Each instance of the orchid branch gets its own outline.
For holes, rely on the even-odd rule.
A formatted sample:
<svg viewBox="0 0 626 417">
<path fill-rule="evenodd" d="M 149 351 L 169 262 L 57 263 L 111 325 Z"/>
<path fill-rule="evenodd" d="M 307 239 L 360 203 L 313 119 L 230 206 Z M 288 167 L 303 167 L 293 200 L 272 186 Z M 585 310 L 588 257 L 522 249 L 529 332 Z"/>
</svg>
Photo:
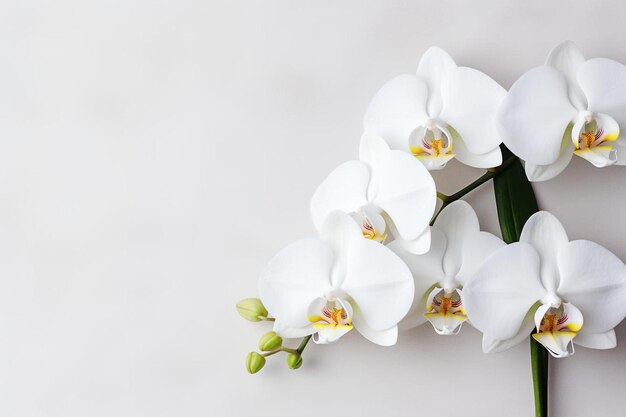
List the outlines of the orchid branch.
<svg viewBox="0 0 626 417">
<path fill-rule="evenodd" d="M 495 178 L 508 169 L 511 164 L 520 159 L 516 156 L 511 154 L 500 166 L 488 169 L 487 172 L 470 184 L 453 194 L 449 195 L 437 192 L 437 197 L 442 201 L 442 205 L 432 219 L 430 225 L 432 226 L 442 210 L 450 204 L 460 199 L 472 191 L 490 180 Z"/>
</svg>

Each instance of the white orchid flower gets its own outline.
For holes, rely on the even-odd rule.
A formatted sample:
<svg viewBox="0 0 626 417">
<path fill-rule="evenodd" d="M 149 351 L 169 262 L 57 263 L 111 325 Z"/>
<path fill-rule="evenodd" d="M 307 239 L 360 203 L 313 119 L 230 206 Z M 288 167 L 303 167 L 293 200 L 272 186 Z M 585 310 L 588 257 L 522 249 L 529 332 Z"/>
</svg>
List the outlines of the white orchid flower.
<svg viewBox="0 0 626 417">
<path fill-rule="evenodd" d="M 381 138 L 367 133 L 362 136 L 360 147 L 360 161 L 351 161 L 343 163 L 328 176 L 317 189 L 312 198 L 311 205 L 311 213 L 314 224 L 320 230 L 327 215 L 337 209 L 350 214 L 361 227 L 363 236 L 381 242 L 389 241 L 391 235 L 413 253 L 425 253 L 430 245 L 430 233 L 428 225 L 436 207 L 436 189 L 433 179 L 424 166 L 407 153 L 391 150 Z"/>
<path fill-rule="evenodd" d="M 565 357 L 574 353 L 573 343 L 589 348 L 606 349 L 616 347 L 615 327 L 626 316 L 626 266 L 613 254 L 598 244 L 583 240 L 569 241 L 566 233 L 559 221 L 549 212 L 538 212 L 531 217 L 524 226 L 519 242 L 507 246 L 492 254 L 464 288 L 464 297 L 472 324 L 483 333 L 483 351 L 494 352 L 505 350 L 526 339 L 535 326 L 537 332 L 532 336 L 545 347 L 554 357 Z"/>
<path fill-rule="evenodd" d="M 626 128 L 626 66 L 610 59 L 600 58 L 585 60 L 583 53 L 570 41 L 557 45 L 549 54 L 545 66 L 536 67 L 523 75 L 515 82 L 498 112 L 498 127 L 505 145 L 515 154 L 525 161 L 526 174 L 531 181 L 544 181 L 555 177 L 566 168 L 574 154 L 587 160 L 597 167 L 606 167 L 614 164 L 626 166 L 626 138 L 620 137 L 620 127 Z"/>
<path fill-rule="evenodd" d="M 284 337 L 300 337 L 311 334 L 317 343 L 332 343 L 355 327 L 364 337 L 375 343 L 386 346 L 395 344 L 397 337 L 397 324 L 406 314 L 412 302 L 413 292 L 413 280 L 407 266 L 389 249 L 383 245 L 363 238 L 359 227 L 346 213 L 334 212 L 329 215 L 320 230 L 320 237 L 300 240 L 283 249 L 268 264 L 260 278 L 260 296 L 266 308 L 275 319 L 274 331 Z"/>
<path fill-rule="evenodd" d="M 381 136 L 388 142 L 391 148 L 410 152 L 425 164 L 429 170 L 442 169 L 448 161 L 455 157 L 464 164 L 479 168 L 495 167 L 503 163 L 499 146 L 501 142 L 495 126 L 496 112 L 506 94 L 505 90 L 488 76 L 472 68 L 458 67 L 450 56 L 440 48 L 430 47 L 421 58 L 416 75 L 409 74 L 401 75 L 387 82 L 374 97 L 369 106 L 364 119 L 365 130 Z"/>
<path fill-rule="evenodd" d="M 489 233 L 480 231 L 478 219 L 472 207 L 464 201 L 460 200 L 450 204 L 441 212 L 431 230 L 431 250 L 423 255 L 415 255 L 408 252 L 394 242 L 388 246 L 402 258 L 412 272 L 415 283 L 415 295 L 413 304 L 407 316 L 400 325 L 401 328 L 411 328 L 429 321 L 439 335 L 453 335 L 458 333 L 467 316 L 463 300 L 463 287 L 471 276 L 491 254 L 505 245 L 504 241 Z"/>
</svg>

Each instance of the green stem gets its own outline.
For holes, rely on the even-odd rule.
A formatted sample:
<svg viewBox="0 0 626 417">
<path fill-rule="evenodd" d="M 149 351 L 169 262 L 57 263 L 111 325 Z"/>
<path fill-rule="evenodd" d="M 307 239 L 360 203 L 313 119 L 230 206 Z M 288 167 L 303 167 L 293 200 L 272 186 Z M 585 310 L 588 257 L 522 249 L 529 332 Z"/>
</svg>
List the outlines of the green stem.
<svg viewBox="0 0 626 417">
<path fill-rule="evenodd" d="M 283 349 L 282 347 L 280 348 L 272 351 L 261 353 L 262 356 L 267 357 L 273 355 L 282 351 L 283 351 Z"/>
<path fill-rule="evenodd" d="M 500 227 L 504 242 L 511 243 L 519 241 L 523 226 L 531 215 L 538 211 L 538 207 L 535 195 L 531 185 L 520 162 L 516 160 L 508 165 L 494 180 L 494 190 Z M 548 352 L 537 342 L 531 336 L 530 341 L 531 364 L 535 405 L 535 417 L 548 417 Z M 502 146 L 503 157 L 512 155 L 509 150 Z"/>
<path fill-rule="evenodd" d="M 306 347 L 312 336 L 310 335 L 309 335 L 304 338 L 303 339 L 297 349 L 297 353 L 300 354 L 303 352 Z"/>
<path fill-rule="evenodd" d="M 549 355 L 546 349 L 538 342 L 534 338 L 530 337 L 530 347 L 533 387 L 535 402 L 535 415 L 538 417 L 548 417 L 548 377 Z"/>
<path fill-rule="evenodd" d="M 264 316 L 258 316 L 259 319 L 263 321 L 275 322 L 275 318 L 268 317 Z"/>
<path fill-rule="evenodd" d="M 449 196 L 439 192 L 437 192 L 437 197 L 442 201 L 442 205 L 432 219 L 430 225 L 432 226 L 443 209 L 453 202 L 458 200 L 470 192 L 492 179 L 496 178 L 502 173 L 506 171 L 511 164 L 519 160 L 515 155 L 511 155 L 498 167 L 489 169 L 487 172 L 470 184 L 460 190 Z"/>
</svg>

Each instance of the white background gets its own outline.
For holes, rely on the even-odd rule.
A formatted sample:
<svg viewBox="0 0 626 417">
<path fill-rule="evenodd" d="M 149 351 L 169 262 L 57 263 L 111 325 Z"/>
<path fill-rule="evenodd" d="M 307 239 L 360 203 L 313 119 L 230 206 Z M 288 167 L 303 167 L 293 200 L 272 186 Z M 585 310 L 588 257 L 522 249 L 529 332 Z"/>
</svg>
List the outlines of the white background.
<svg viewBox="0 0 626 417">
<path fill-rule="evenodd" d="M 414 71 L 421 54 L 432 44 L 448 50 L 459 64 L 480 69 L 508 88 L 521 73 L 543 62 L 550 48 L 566 38 L 576 41 L 588 56 L 605 56 L 626 62 L 626 3 L 619 1 L 526 0 L 348 1 L 329 0 L 239 1 L 3 1 L 0 7 L 0 417 L 186 416 L 407 416 L 440 415 L 527 417 L 534 412 L 527 343 L 503 354 L 483 355 L 478 331 L 467 327 L 455 338 L 438 337 L 427 325 L 401 336 L 397 347 L 381 348 L 352 333 L 333 346 L 309 346 L 301 370 L 288 370 L 282 357 L 273 357 L 261 373 L 250 377 L 244 369 L 244 358 L 268 327 L 240 320 L 233 307 L 239 299 L 257 294 L 257 276 L 270 257 L 289 242 L 315 233 L 307 210 L 312 191 L 334 166 L 356 156 L 363 112 L 376 90 L 392 76 Z M 595 240 L 626 260 L 626 168 L 597 169 L 576 157 L 559 178 L 535 186 L 541 207 L 557 214 L 573 237 Z M 626 404 L 626 324 L 617 328 L 619 348 L 607 352 L 579 348 L 573 358 L 551 362 L 551 416 L 623 415 Z M 488 185 L 469 196 L 485 229 L 498 234 L 492 190 Z M 482 172 L 453 163 L 436 178 L 442 192 L 453 192 Z"/>
</svg>

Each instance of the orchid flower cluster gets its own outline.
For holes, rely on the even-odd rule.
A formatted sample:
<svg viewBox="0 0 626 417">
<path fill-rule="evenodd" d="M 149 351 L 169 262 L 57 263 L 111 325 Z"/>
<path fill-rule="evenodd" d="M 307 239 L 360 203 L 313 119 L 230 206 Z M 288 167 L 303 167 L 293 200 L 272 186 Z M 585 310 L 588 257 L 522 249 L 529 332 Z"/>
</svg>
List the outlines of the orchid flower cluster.
<svg viewBox="0 0 626 417">
<path fill-rule="evenodd" d="M 605 58 L 586 60 L 574 43 L 566 42 L 550 51 L 546 64 L 526 72 L 508 92 L 488 76 L 472 68 L 459 67 L 445 51 L 432 47 L 422 56 L 416 74 L 402 75 L 387 82 L 372 100 L 366 112 L 358 160 L 345 162 L 332 171 L 314 192 L 309 210 L 319 235 L 292 243 L 274 256 L 260 276 L 259 299 L 246 299 L 236 305 L 241 315 L 251 321 L 273 321 L 273 330 L 260 338 L 259 351 L 248 354 L 247 369 L 253 374 L 262 368 L 268 355 L 287 351 L 287 363 L 293 370 L 302 364 L 301 354 L 310 339 L 319 344 L 334 343 L 354 329 L 369 341 L 386 347 L 397 343 L 398 331 L 429 323 L 438 335 L 457 335 L 466 322 L 483 333 L 483 352 L 501 352 L 531 336 L 557 359 L 574 354 L 574 344 L 598 350 L 616 347 L 615 327 L 626 315 L 626 265 L 612 253 L 594 242 L 570 239 L 557 217 L 540 210 L 526 221 L 518 242 L 509 244 L 480 228 L 477 215 L 467 202 L 441 195 L 443 207 L 437 212 L 437 188 L 429 171 L 442 169 L 454 158 L 471 167 L 494 169 L 503 164 L 502 144 L 522 161 L 529 181 L 547 181 L 562 172 L 575 154 L 597 167 L 626 164 L 626 137 L 620 137 L 620 126 L 626 126 L 626 66 Z M 298 348 L 283 347 L 283 338 L 303 338 Z"/>
</svg>

